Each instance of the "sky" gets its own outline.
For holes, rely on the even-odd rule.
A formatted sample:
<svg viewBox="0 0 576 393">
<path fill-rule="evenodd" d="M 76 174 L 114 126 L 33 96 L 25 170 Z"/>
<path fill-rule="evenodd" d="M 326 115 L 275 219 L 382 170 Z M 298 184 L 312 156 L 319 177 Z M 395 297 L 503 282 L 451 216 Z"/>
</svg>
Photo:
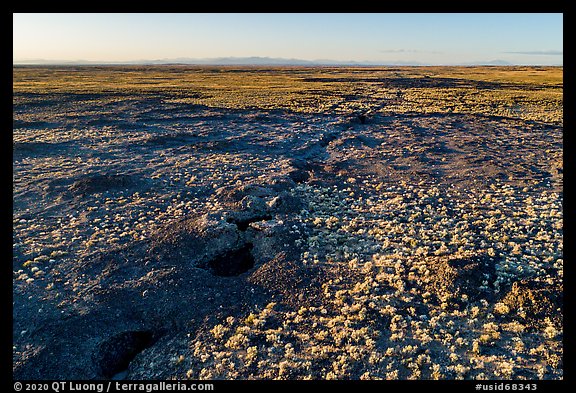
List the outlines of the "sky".
<svg viewBox="0 0 576 393">
<path fill-rule="evenodd" d="M 563 15 L 558 13 L 500 14 L 416 14 L 337 14 L 331 13 L 321 14 L 110 14 L 13 14 L 13 63 L 39 60 L 61 61 L 129 62 L 133 61 L 187 58 L 256 57 L 367 62 L 386 64 L 414 63 L 436 65 L 488 63 L 494 61 L 526 65 L 563 65 Z"/>
</svg>

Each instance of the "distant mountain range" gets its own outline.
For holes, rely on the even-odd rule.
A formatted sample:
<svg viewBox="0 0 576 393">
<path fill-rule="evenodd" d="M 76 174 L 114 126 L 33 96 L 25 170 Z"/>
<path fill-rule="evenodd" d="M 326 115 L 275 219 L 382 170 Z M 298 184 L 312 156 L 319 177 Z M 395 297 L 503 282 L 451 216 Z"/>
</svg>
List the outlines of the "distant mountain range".
<svg viewBox="0 0 576 393">
<path fill-rule="evenodd" d="M 218 65 L 261 66 L 420 66 L 433 65 L 412 61 L 345 61 L 324 59 L 314 60 L 293 59 L 265 57 L 234 57 L 200 58 L 202 59 L 181 57 L 177 58 L 149 60 L 119 61 L 55 60 L 37 59 L 27 59 L 13 60 L 13 65 L 162 65 L 173 64 L 196 65 Z M 467 63 L 455 64 L 445 64 L 449 65 L 516 65 L 507 61 L 498 59 L 487 61 L 479 61 Z"/>
<path fill-rule="evenodd" d="M 329 65 L 384 65 L 384 62 L 356 61 L 343 61 L 323 59 L 317 60 L 311 60 L 265 57 L 229 57 L 207 58 L 191 58 L 181 57 L 179 58 L 173 58 L 148 60 L 116 61 L 58 60 L 34 59 L 14 60 L 12 64 L 19 65 L 33 64 L 50 65 L 85 65 L 108 64 L 150 65 L 175 64 L 198 65 L 261 65 L 306 66 Z M 417 62 L 394 61 L 385 63 L 385 65 L 424 65 Z"/>
</svg>

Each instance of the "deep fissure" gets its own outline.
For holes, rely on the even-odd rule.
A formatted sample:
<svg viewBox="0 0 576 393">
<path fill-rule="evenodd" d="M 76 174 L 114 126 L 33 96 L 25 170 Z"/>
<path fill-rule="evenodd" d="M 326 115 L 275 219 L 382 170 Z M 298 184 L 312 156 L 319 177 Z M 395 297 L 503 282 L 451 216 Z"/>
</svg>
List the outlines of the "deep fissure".
<svg viewBox="0 0 576 393">
<path fill-rule="evenodd" d="M 152 346 L 158 339 L 157 335 L 150 331 L 128 331 L 117 334 L 105 341 L 101 344 L 98 352 L 96 361 L 99 368 L 101 376 L 105 378 L 111 378 L 117 374 L 127 370 L 130 364 L 139 353 Z"/>
<path fill-rule="evenodd" d="M 246 243 L 244 246 L 236 250 L 229 251 L 214 258 L 208 263 L 208 268 L 214 275 L 226 277 L 237 276 L 249 270 L 254 267 L 255 261 L 251 251 L 253 247 L 252 243 Z"/>
</svg>

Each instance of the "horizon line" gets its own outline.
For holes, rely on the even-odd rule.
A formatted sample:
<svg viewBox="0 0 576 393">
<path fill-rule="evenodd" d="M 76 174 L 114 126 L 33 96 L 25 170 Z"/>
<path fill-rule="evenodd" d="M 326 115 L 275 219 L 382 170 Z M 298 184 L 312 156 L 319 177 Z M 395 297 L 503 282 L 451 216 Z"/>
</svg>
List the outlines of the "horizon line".
<svg viewBox="0 0 576 393">
<path fill-rule="evenodd" d="M 153 59 L 117 60 L 93 60 L 77 59 L 71 60 L 38 58 L 18 59 L 13 59 L 13 65 L 139 65 L 207 65 L 211 66 L 226 65 L 269 66 L 273 65 L 284 66 L 294 65 L 301 66 L 323 66 L 422 66 L 463 66 L 486 65 L 537 66 L 563 66 L 563 61 L 550 64 L 538 62 L 528 63 L 498 59 L 452 62 L 441 63 L 423 62 L 416 60 L 356 60 L 315 59 L 311 60 L 295 58 L 260 56 L 223 56 L 208 58 L 181 57 Z"/>
<path fill-rule="evenodd" d="M 229 63 L 225 64 L 219 63 L 180 63 L 176 62 L 158 63 L 136 63 L 110 62 L 70 63 L 15 63 L 11 64 L 16 67 L 37 66 L 64 67 L 83 66 L 87 67 L 98 66 L 193 66 L 202 67 L 206 66 L 229 67 L 233 66 L 252 67 L 300 67 L 304 68 L 311 67 L 472 67 L 476 66 L 495 67 L 563 67 L 563 64 L 543 64 L 539 63 L 529 64 L 520 64 L 516 63 L 502 64 L 492 64 L 488 62 L 468 63 L 432 64 L 421 64 L 383 63 L 375 64 L 333 63 L 334 64 L 325 63 L 301 64 L 255 63 L 251 64 L 243 63 Z"/>
<path fill-rule="evenodd" d="M 563 64 L 522 63 L 503 63 L 487 61 L 483 62 L 450 63 L 440 64 L 411 62 L 401 63 L 389 62 L 377 63 L 333 62 L 335 63 L 325 62 L 295 63 L 273 63 L 275 62 L 268 63 L 264 62 L 260 63 L 245 63 L 241 62 L 237 63 L 232 62 L 228 63 L 208 62 L 204 63 L 182 62 L 141 62 L 129 61 L 125 62 L 95 61 L 78 62 L 66 61 L 60 62 L 58 61 L 50 62 L 17 61 L 12 63 L 13 66 L 249 66 L 256 67 L 260 66 L 275 67 L 283 67 L 287 66 L 300 67 L 311 67 L 326 66 L 339 67 L 344 66 L 367 67 L 377 67 L 381 66 L 388 67 L 400 67 L 404 66 L 421 67 L 476 66 L 492 66 L 507 67 L 522 66 L 545 67 L 563 67 Z"/>
</svg>

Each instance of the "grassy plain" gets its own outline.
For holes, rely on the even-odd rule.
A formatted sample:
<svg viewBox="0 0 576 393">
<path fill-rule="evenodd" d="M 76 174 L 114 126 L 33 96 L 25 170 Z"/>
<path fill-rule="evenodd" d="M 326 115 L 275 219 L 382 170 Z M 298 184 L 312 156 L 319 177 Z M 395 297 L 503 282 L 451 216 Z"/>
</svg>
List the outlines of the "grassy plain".
<svg viewBox="0 0 576 393">
<path fill-rule="evenodd" d="M 497 67 L 416 67 L 394 68 L 273 68 L 269 69 L 222 67 L 217 68 L 173 66 L 169 67 L 134 67 L 127 69 L 122 67 L 56 68 L 19 68 L 15 70 L 14 92 L 105 94 L 172 94 L 174 102 L 225 108 L 246 109 L 250 108 L 271 109 L 280 108 L 298 112 L 317 113 L 348 113 L 352 110 L 366 110 L 389 113 L 467 113 L 519 117 L 523 119 L 562 122 L 563 68 Z"/>
</svg>

